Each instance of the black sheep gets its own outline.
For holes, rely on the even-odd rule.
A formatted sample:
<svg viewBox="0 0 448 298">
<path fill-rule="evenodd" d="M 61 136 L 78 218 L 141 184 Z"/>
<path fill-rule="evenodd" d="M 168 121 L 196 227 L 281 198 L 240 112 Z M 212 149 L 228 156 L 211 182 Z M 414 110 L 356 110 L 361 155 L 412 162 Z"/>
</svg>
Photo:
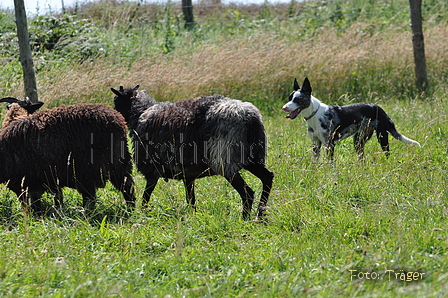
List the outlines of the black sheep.
<svg viewBox="0 0 448 298">
<path fill-rule="evenodd" d="M 119 113 L 104 105 L 98 104 L 79 104 L 77 105 L 63 106 L 43 111 L 39 111 L 22 118 L 18 118 L 0 131 L 0 183 L 7 183 L 8 188 L 17 194 L 26 210 L 30 207 L 37 213 L 43 213 L 40 198 L 45 191 L 55 193 L 57 198 L 63 198 L 59 195 L 63 187 L 76 188 L 82 195 L 84 208 L 89 212 L 95 207 L 96 189 L 104 187 L 108 180 L 123 193 L 126 202 L 131 209 L 135 204 L 131 157 L 127 148 L 126 135 L 127 131 L 124 119 Z"/>
<path fill-rule="evenodd" d="M 198 178 L 214 175 L 222 175 L 228 180 L 241 196 L 243 204 L 243 218 L 248 220 L 254 199 L 254 192 L 245 182 L 238 172 L 242 169 L 246 169 L 259 178 L 263 184 L 263 189 L 258 209 L 258 217 L 261 218 L 266 207 L 271 188 L 274 174 L 265 167 L 266 147 L 266 137 L 261 115 L 258 109 L 250 103 L 224 97 L 220 95 L 208 96 L 184 100 L 173 103 L 157 103 L 143 91 L 138 91 L 138 85 L 133 88 L 116 90 L 111 88 L 115 95 L 114 101 L 116 109 L 123 114 L 128 125 L 134 146 L 134 157 L 138 170 L 145 176 L 147 183 L 143 198 L 143 204 L 147 204 L 151 194 L 155 187 L 159 178 L 183 180 L 186 190 L 187 202 L 195 209 L 194 181 Z"/>
</svg>

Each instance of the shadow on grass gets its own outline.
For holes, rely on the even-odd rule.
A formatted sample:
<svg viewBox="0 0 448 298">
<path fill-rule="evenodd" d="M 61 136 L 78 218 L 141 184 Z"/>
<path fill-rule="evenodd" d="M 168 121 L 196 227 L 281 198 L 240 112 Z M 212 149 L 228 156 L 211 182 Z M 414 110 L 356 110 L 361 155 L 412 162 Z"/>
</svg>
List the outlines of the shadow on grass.
<svg viewBox="0 0 448 298">
<path fill-rule="evenodd" d="M 32 212 L 28 213 L 23 210 L 18 202 L 16 202 L 11 198 L 0 201 L 0 224 L 7 229 L 11 229 L 17 226 L 25 217 L 29 217 L 37 221 L 44 219 L 51 219 L 65 223 L 70 222 L 76 222 L 81 221 L 86 222 L 93 226 L 98 226 L 105 220 L 109 223 L 113 224 L 117 223 L 121 223 L 128 220 L 132 215 L 134 211 L 127 209 L 125 204 L 120 202 L 107 202 L 97 203 L 97 207 L 93 210 L 88 212 L 82 207 L 66 203 L 62 206 L 56 207 L 45 200 L 42 200 L 42 205 L 44 210 L 43 214 L 33 214 Z"/>
</svg>

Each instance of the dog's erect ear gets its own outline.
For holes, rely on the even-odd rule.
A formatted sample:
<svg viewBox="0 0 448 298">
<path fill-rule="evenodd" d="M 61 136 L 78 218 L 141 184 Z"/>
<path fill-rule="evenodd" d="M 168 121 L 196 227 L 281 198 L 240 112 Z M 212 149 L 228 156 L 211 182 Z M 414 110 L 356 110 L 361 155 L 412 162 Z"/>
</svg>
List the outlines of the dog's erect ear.
<svg viewBox="0 0 448 298">
<path fill-rule="evenodd" d="M 301 91 L 304 93 L 311 94 L 312 90 L 310 83 L 307 77 L 306 77 L 303 83 L 303 85 Z"/>
<path fill-rule="evenodd" d="M 299 84 L 298 83 L 296 77 L 294 80 L 294 91 L 298 91 L 300 88 Z"/>
</svg>

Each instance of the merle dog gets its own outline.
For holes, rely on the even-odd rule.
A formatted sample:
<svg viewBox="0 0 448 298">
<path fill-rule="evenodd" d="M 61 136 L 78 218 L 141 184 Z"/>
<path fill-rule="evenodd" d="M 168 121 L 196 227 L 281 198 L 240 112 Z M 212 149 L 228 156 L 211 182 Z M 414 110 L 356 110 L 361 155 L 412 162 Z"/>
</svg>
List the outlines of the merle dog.
<svg viewBox="0 0 448 298">
<path fill-rule="evenodd" d="M 312 90 L 309 80 L 305 78 L 301 89 L 295 78 L 294 83 L 294 91 L 290 94 L 288 102 L 283 106 L 283 110 L 290 113 L 285 118 L 295 119 L 297 116 L 302 115 L 307 123 L 308 127 L 308 134 L 313 144 L 313 150 L 316 162 L 319 156 L 322 143 L 329 151 L 331 160 L 333 160 L 335 142 L 342 140 L 354 134 L 354 145 L 360 159 L 363 158 L 364 147 L 365 143 L 369 140 L 375 130 L 379 142 L 383 151 L 389 156 L 389 146 L 388 135 L 389 133 L 395 138 L 403 143 L 420 146 L 418 142 L 410 139 L 404 136 L 397 131 L 393 122 L 383 109 L 377 105 L 369 103 L 356 103 L 343 106 L 331 105 L 327 105 L 321 102 L 311 94 Z"/>
</svg>

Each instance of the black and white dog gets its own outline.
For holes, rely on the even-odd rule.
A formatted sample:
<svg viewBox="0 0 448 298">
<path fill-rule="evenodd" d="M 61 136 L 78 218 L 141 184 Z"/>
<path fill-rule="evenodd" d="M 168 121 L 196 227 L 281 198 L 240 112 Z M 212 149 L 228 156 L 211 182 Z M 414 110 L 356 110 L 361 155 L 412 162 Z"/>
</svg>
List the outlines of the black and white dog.
<svg viewBox="0 0 448 298">
<path fill-rule="evenodd" d="M 357 103 L 343 106 L 331 105 L 327 105 L 321 102 L 311 94 L 312 90 L 309 80 L 305 78 L 301 89 L 295 78 L 294 83 L 294 91 L 290 94 L 288 102 L 283 106 L 283 110 L 290 113 L 285 118 L 295 119 L 297 116 L 302 115 L 307 123 L 308 127 L 308 134 L 313 144 L 313 150 L 316 162 L 319 156 L 322 143 L 329 151 L 331 160 L 333 160 L 335 142 L 342 140 L 354 134 L 354 145 L 360 159 L 363 158 L 364 147 L 365 143 L 369 140 L 375 131 L 382 150 L 389 154 L 389 148 L 388 133 L 403 143 L 420 146 L 418 142 L 410 139 L 404 136 L 397 131 L 393 122 L 383 109 L 377 105 L 369 103 Z"/>
</svg>

